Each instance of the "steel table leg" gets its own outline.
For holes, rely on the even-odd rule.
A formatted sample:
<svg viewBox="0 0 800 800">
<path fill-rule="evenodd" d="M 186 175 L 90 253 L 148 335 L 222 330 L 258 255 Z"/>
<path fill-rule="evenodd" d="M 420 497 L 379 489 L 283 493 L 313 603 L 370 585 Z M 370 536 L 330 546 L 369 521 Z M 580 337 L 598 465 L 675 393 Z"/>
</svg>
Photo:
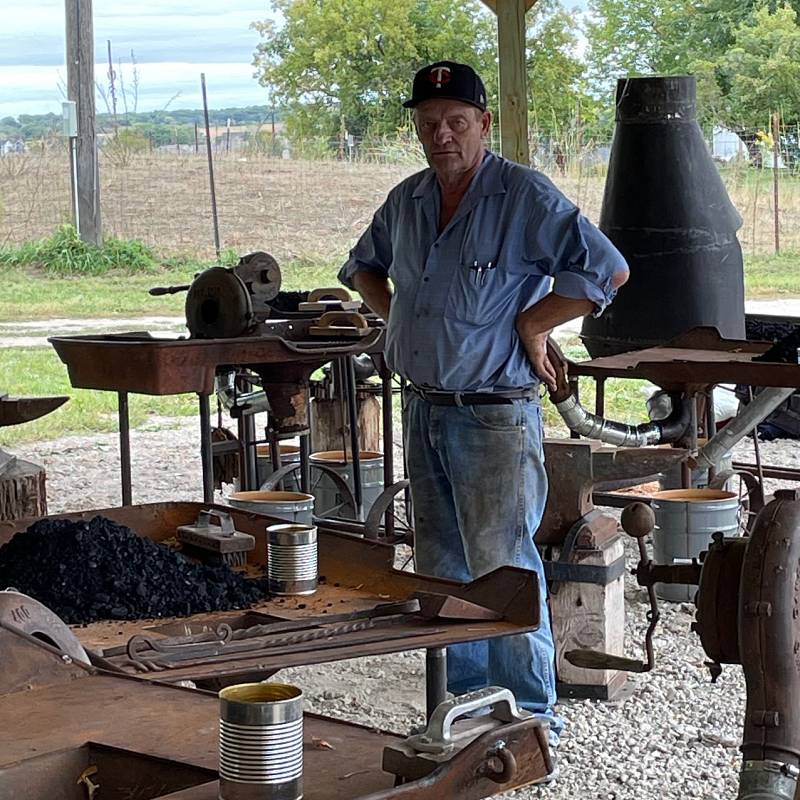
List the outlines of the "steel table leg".
<svg viewBox="0 0 800 800">
<path fill-rule="evenodd" d="M 446 647 L 428 648 L 426 652 L 426 714 L 428 721 L 437 706 L 446 699 L 447 689 Z"/>
<path fill-rule="evenodd" d="M 120 452 L 120 461 L 122 505 L 127 506 L 132 504 L 132 487 L 129 414 L 128 397 L 128 392 L 118 392 L 118 409 Z"/>
<path fill-rule="evenodd" d="M 212 503 L 214 499 L 214 487 L 213 460 L 211 436 L 211 426 L 209 400 L 209 395 L 204 393 L 198 393 L 199 402 L 201 455 L 203 482 L 203 503 Z"/>
<path fill-rule="evenodd" d="M 394 484 L 394 472 L 393 457 L 394 453 L 392 376 L 382 356 L 380 362 L 380 369 L 382 404 L 383 450 L 384 462 L 384 489 Z M 394 502 L 391 503 L 384 517 L 384 527 L 387 540 L 392 541 L 394 537 Z"/>
</svg>

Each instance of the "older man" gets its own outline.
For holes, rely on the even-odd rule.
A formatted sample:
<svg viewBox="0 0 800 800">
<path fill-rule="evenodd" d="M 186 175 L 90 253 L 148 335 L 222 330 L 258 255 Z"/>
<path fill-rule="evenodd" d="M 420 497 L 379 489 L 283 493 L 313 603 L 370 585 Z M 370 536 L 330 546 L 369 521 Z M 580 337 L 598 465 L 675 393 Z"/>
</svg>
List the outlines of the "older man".
<svg viewBox="0 0 800 800">
<path fill-rule="evenodd" d="M 511 688 L 520 704 L 549 721 L 554 739 L 563 725 L 552 709 L 556 701 L 554 655 L 542 563 L 533 540 L 545 506 L 547 483 L 543 459 L 540 384 L 554 385 L 555 376 L 546 354 L 546 336 L 556 325 L 589 313 L 601 313 L 629 273 L 620 253 L 543 174 L 488 153 L 483 144 L 492 124 L 483 82 L 470 66 L 444 60 L 421 69 L 415 76 L 409 106 L 430 168 L 413 175 L 392 190 L 338 274 L 387 324 L 386 356 L 390 367 L 408 380 L 403 433 L 414 509 L 416 567 L 420 572 L 467 582 L 504 565 L 534 569 L 540 578 L 542 625 L 536 632 L 453 647 L 448 650 L 448 685 L 457 694 L 494 684 Z"/>
</svg>

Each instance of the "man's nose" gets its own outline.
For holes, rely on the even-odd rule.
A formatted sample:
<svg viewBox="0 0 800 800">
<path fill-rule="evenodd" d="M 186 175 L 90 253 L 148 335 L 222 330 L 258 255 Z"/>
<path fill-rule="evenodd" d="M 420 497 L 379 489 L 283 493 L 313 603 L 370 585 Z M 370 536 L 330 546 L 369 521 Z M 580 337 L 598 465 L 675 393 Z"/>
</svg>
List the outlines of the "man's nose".
<svg viewBox="0 0 800 800">
<path fill-rule="evenodd" d="M 443 144 L 449 142 L 452 136 L 452 131 L 449 127 L 446 121 L 442 121 L 437 126 L 434 132 L 434 141 L 438 144 Z"/>
</svg>

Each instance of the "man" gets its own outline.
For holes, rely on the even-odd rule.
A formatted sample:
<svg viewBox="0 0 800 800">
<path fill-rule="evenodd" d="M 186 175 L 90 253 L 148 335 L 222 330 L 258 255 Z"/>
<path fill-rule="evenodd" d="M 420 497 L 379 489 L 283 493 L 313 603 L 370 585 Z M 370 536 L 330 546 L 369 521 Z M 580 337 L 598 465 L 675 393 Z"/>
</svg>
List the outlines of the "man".
<svg viewBox="0 0 800 800">
<path fill-rule="evenodd" d="M 520 704 L 548 720 L 555 741 L 563 724 L 553 711 L 555 699 L 554 649 L 547 608 L 543 565 L 532 539 L 543 513 L 547 489 L 543 459 L 540 383 L 555 386 L 555 374 L 546 354 L 546 336 L 557 325 L 588 313 L 601 313 L 627 278 L 627 266 L 618 251 L 542 174 L 486 152 L 483 141 L 492 126 L 483 83 L 470 66 L 444 60 L 421 69 L 414 78 L 412 96 L 404 105 L 414 109 L 415 127 L 430 167 L 395 186 L 339 272 L 340 281 L 359 292 L 369 307 L 387 321 L 386 357 L 390 367 L 409 381 L 403 424 L 406 454 L 414 509 L 416 567 L 419 572 L 468 582 L 506 564 L 533 570 L 540 576 L 542 625 L 536 632 L 453 647 L 448 650 L 448 686 L 456 695 L 492 684 L 511 688 Z"/>
</svg>

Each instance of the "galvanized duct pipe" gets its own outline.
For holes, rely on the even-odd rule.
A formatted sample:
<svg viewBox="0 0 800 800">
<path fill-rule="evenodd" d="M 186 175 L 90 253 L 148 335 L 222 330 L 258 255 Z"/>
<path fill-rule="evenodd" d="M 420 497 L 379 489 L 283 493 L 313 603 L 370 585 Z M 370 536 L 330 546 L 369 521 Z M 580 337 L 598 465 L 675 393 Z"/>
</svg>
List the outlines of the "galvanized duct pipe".
<svg viewBox="0 0 800 800">
<path fill-rule="evenodd" d="M 638 447 L 673 442 L 679 439 L 685 432 L 691 420 L 691 410 L 690 401 L 673 399 L 673 411 L 666 419 L 633 426 L 604 418 L 583 409 L 576 395 L 572 394 L 562 401 L 554 401 L 557 409 L 570 430 L 584 437 L 623 447 Z"/>
<path fill-rule="evenodd" d="M 732 447 L 751 431 L 790 396 L 794 393 L 795 388 L 769 387 L 757 395 L 754 400 L 744 407 L 739 414 L 735 417 L 700 450 L 694 460 L 696 468 L 713 468 Z"/>
<path fill-rule="evenodd" d="M 230 412 L 235 406 L 238 410 L 246 409 L 253 413 L 269 411 L 269 402 L 263 389 L 246 392 L 237 392 L 235 385 L 236 372 L 232 371 L 224 375 L 217 376 L 215 382 L 216 393 L 224 408 Z"/>
<path fill-rule="evenodd" d="M 743 759 L 738 800 L 794 800 L 800 773 L 800 670 L 797 659 L 800 636 L 800 590 L 797 583 L 797 565 L 800 560 L 800 491 L 782 490 L 775 493 L 775 499 L 762 509 L 757 518 L 744 556 L 739 603 L 739 646 L 747 690 L 747 697 L 742 748 Z"/>
</svg>

